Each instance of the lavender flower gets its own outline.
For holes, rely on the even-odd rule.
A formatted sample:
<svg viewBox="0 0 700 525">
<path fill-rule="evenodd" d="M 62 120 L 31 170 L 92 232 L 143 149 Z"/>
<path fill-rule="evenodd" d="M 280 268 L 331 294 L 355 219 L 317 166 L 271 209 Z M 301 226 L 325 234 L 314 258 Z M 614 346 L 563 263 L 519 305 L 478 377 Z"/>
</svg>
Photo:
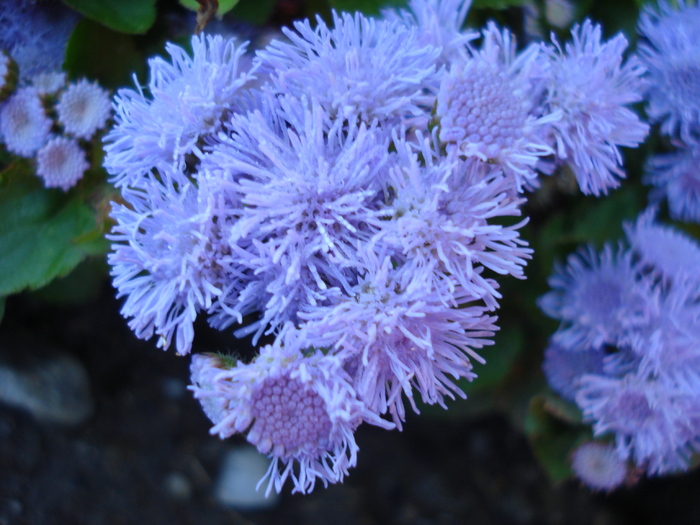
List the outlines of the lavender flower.
<svg viewBox="0 0 700 525">
<path fill-rule="evenodd" d="M 518 192 L 536 176 L 533 167 L 540 157 L 550 155 L 553 151 L 546 143 L 544 134 L 538 131 L 542 125 L 559 118 L 559 114 L 555 113 L 538 119 L 532 113 L 537 94 L 533 87 L 533 76 L 539 72 L 540 52 L 538 46 L 531 46 L 516 57 L 514 40 L 508 31 L 500 31 L 491 23 L 484 32 L 484 40 L 480 52 L 474 52 L 472 57 L 462 62 L 453 62 L 449 73 L 442 81 L 437 99 L 435 118 L 439 124 L 441 141 L 455 147 L 460 156 L 477 158 L 484 162 L 496 163 L 515 174 Z"/>
<path fill-rule="evenodd" d="M 563 118 L 551 124 L 552 142 L 560 162 L 566 162 L 571 168 L 583 193 L 598 196 L 619 185 L 618 178 L 624 177 L 620 146 L 635 147 L 646 138 L 648 127 L 626 105 L 640 101 L 642 97 L 644 67 L 636 57 L 631 57 L 622 65 L 622 56 L 628 42 L 621 33 L 606 43 L 601 42 L 601 27 L 588 20 L 572 29 L 573 43 L 567 43 L 563 49 L 555 39 L 553 48 L 543 48 L 550 58 L 549 83 L 546 98 L 546 107 L 549 112 L 561 111 Z"/>
<path fill-rule="evenodd" d="M 413 269 L 393 269 L 391 259 L 368 251 L 365 255 L 367 269 L 350 296 L 331 309 L 315 311 L 302 316 L 308 322 L 305 328 L 312 339 L 324 335 L 335 342 L 333 352 L 338 354 L 352 371 L 353 385 L 360 400 L 375 414 L 390 414 L 394 423 L 400 428 L 405 416 L 402 394 L 406 396 L 413 409 L 418 412 L 412 395 L 414 386 L 425 403 L 444 406 L 444 397 L 465 396 L 450 377 L 472 379 L 477 376 L 472 372 L 471 358 L 485 362 L 474 350 L 493 343 L 488 339 L 495 331 L 494 318 L 487 316 L 483 306 L 465 306 L 477 300 L 464 292 L 453 291 L 455 299 L 463 306 L 458 309 L 446 309 L 439 299 L 444 292 L 429 289 L 428 282 L 430 277 L 425 270 L 419 274 Z"/>
<path fill-rule="evenodd" d="M 62 92 L 56 105 L 56 110 L 59 122 L 67 133 L 77 138 L 89 140 L 97 130 L 103 128 L 111 114 L 111 107 L 108 93 L 97 84 L 84 79 L 76 83 L 70 85 Z"/>
<path fill-rule="evenodd" d="M 52 120 L 48 117 L 36 90 L 30 87 L 18 89 L 0 108 L 0 133 L 8 151 L 24 157 L 31 158 L 48 140 L 52 124 Z"/>
<path fill-rule="evenodd" d="M 615 345 L 624 340 L 629 330 L 645 325 L 657 310 L 658 304 L 651 290 L 651 283 L 646 279 L 640 279 L 634 268 L 631 252 L 620 249 L 615 253 L 610 245 L 606 245 L 602 253 L 597 254 L 592 246 L 569 256 L 566 267 L 557 264 L 555 272 L 548 280 L 553 290 L 541 297 L 538 303 L 541 309 L 549 316 L 562 321 L 562 325 L 554 336 L 554 343 L 571 350 L 592 348 L 597 349 L 607 344 Z"/>
<path fill-rule="evenodd" d="M 358 448 L 353 433 L 363 420 L 388 428 L 392 427 L 371 413 L 358 401 L 338 358 L 301 347 L 305 338 L 288 326 L 273 344 L 262 347 L 259 356 L 250 364 L 237 363 L 229 368 L 221 358 L 195 355 L 192 362 L 192 389 L 215 424 L 211 431 L 224 437 L 245 431 L 247 440 L 272 459 L 269 470 L 260 483 L 268 477 L 267 494 L 273 487 L 279 493 L 287 478 L 291 479 L 294 492 L 309 493 L 319 479 L 324 485 L 341 481 L 356 462 Z"/>
<path fill-rule="evenodd" d="M 37 166 L 36 173 L 43 179 L 45 187 L 50 188 L 58 187 L 65 191 L 74 186 L 83 176 L 89 165 L 87 161 L 85 152 L 75 140 L 64 137 L 57 137 L 52 139 L 38 151 L 36 156 Z"/>
<path fill-rule="evenodd" d="M 522 278 L 524 266 L 531 252 L 517 233 L 526 220 L 506 228 L 489 222 L 497 217 L 518 216 L 523 199 L 511 198 L 514 182 L 497 167 L 472 160 L 463 161 L 441 157 L 436 151 L 436 141 L 417 134 L 419 145 L 403 141 L 394 141 L 399 161 L 390 168 L 390 185 L 394 196 L 391 203 L 392 220 L 385 224 L 377 240 L 400 254 L 402 263 L 420 273 L 423 268 L 432 269 L 433 281 L 432 290 L 448 292 L 441 302 L 450 307 L 458 305 L 450 291 L 459 288 L 474 296 L 483 298 L 488 306 L 494 308 L 500 296 L 493 281 L 482 274 L 485 267 L 501 275 L 508 274 Z M 445 289 L 443 281 L 451 283 Z"/>
<path fill-rule="evenodd" d="M 229 241 L 234 246 L 243 242 L 249 247 L 236 253 L 243 263 L 258 278 L 248 286 L 258 290 L 263 280 L 266 294 L 254 298 L 264 312 L 257 335 L 270 324 L 272 329 L 288 320 L 296 320 L 296 311 L 325 304 L 341 290 L 347 290 L 354 281 L 350 270 L 355 263 L 357 247 L 383 226 L 382 170 L 388 161 L 388 138 L 377 128 L 328 117 L 319 104 L 302 102 L 299 107 L 297 99 L 282 97 L 274 119 L 258 110 L 248 115 L 236 115 L 226 128 L 231 137 L 221 137 L 202 164 L 202 169 L 227 180 L 237 195 L 242 207 L 239 219 L 231 229 Z M 244 291 L 241 296 L 255 296 Z"/>
<path fill-rule="evenodd" d="M 588 442 L 579 446 L 572 454 L 571 463 L 574 474 L 589 487 L 595 490 L 611 491 L 621 485 L 627 477 L 627 469 L 626 462 L 618 456 L 613 446 L 605 443 L 593 442 Z"/>
<path fill-rule="evenodd" d="M 239 64 L 247 45 L 237 46 L 235 40 L 225 40 L 219 36 L 193 36 L 192 41 L 193 57 L 189 57 L 182 48 L 170 43 L 166 46 L 171 62 L 159 57 L 149 60 L 150 74 L 148 89 L 151 99 L 142 90 L 120 89 L 115 97 L 115 125 L 105 138 L 105 155 L 104 165 L 116 186 L 137 184 L 155 169 L 162 176 L 182 180 L 187 154 L 200 153 L 201 140 L 218 132 L 223 121 L 236 110 L 241 90 L 251 77 L 250 73 L 240 70 Z"/>
<path fill-rule="evenodd" d="M 320 17 L 314 30 L 308 20 L 294 23 L 295 31 L 282 29 L 292 43 L 274 41 L 264 50 L 259 52 L 263 70 L 270 73 L 273 93 L 290 94 L 300 99 L 304 96 L 317 100 L 330 117 L 346 120 L 362 119 L 368 125 L 375 119 L 396 124 L 409 117 L 426 116 L 435 99 L 423 91 L 437 83 L 436 61 L 440 53 L 440 48 L 422 44 L 415 30 L 399 23 L 368 18 L 358 12 L 354 15 L 333 13 L 334 28 L 330 29 Z"/>
<path fill-rule="evenodd" d="M 79 18 L 77 14 L 58 2 L 28 2 L 12 0 L 0 0 L 0 48 L 6 50 L 19 65 L 20 80 L 27 80 L 41 73 L 55 72 L 61 69 L 68 40 Z"/>
<path fill-rule="evenodd" d="M 466 52 L 466 45 L 479 36 L 477 32 L 462 30 L 471 4 L 471 0 L 410 0 L 407 8 L 398 10 L 383 9 L 382 14 L 385 19 L 391 21 L 398 20 L 410 28 L 416 28 L 420 44 L 442 49 L 438 64 L 447 64 Z"/>
<path fill-rule="evenodd" d="M 232 293 L 242 275 L 230 257 L 228 248 L 219 229 L 228 222 L 232 211 L 226 208 L 223 200 L 209 191 L 205 181 L 200 181 L 199 189 L 190 184 L 176 188 L 153 182 L 125 193 L 127 205 L 114 203 L 112 215 L 116 222 L 108 238 L 114 242 L 108 259 L 119 296 L 127 296 L 121 311 L 124 316 L 132 318 L 129 325 L 139 338 L 147 339 L 155 334 L 159 336 L 158 346 L 167 349 L 174 335 L 178 354 L 189 353 L 193 337 L 193 323 L 198 313 L 209 308 L 225 292 Z"/>
<path fill-rule="evenodd" d="M 566 273 L 561 270 L 549 282 L 557 289 L 544 296 L 539 304 L 548 314 L 566 321 L 554 336 L 546 356 L 545 371 L 552 387 L 569 399 L 574 399 L 583 412 L 584 420 L 591 423 L 596 437 L 613 434 L 617 461 L 631 461 L 650 476 L 688 469 L 691 455 L 698 450 L 700 441 L 700 285 L 695 268 L 700 255 L 700 246 L 689 238 L 656 222 L 656 210 L 652 208 L 624 228 L 632 249 L 620 251 L 616 258 L 608 245 L 599 256 L 589 248 L 589 254 L 571 256 Z M 601 344 L 607 345 L 602 353 Z"/>
<path fill-rule="evenodd" d="M 700 163 L 700 145 L 692 144 L 682 147 L 674 153 L 654 155 L 648 159 L 644 179 L 645 183 L 654 186 L 649 198 L 656 203 L 665 198 L 668 203 L 669 215 L 674 219 L 682 221 L 700 223 L 700 171 L 698 167 Z"/>
<path fill-rule="evenodd" d="M 700 6 L 688 4 L 682 0 L 678 0 L 678 9 L 663 1 L 658 3 L 658 11 L 650 5 L 646 6 L 639 18 L 638 31 L 643 38 L 638 48 L 639 57 L 648 70 L 649 86 L 646 94 L 647 102 L 647 113 L 653 121 L 661 123 L 661 132 L 674 136 L 679 133 L 682 140 L 686 142 L 697 140 L 700 129 L 700 71 L 698 67 L 700 60 Z"/>
</svg>

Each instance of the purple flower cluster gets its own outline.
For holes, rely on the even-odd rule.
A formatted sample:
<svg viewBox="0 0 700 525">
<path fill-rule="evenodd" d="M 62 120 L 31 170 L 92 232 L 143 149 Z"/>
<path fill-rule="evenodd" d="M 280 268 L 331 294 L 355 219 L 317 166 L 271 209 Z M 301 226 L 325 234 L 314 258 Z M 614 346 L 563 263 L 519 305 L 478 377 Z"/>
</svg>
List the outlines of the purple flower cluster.
<svg viewBox="0 0 700 525">
<path fill-rule="evenodd" d="M 648 6 L 640 17 L 639 30 L 642 40 L 639 46 L 639 58 L 648 68 L 647 113 L 652 121 L 659 123 L 661 132 L 669 138 L 677 151 L 652 156 L 648 162 L 645 182 L 653 186 L 652 197 L 656 202 L 667 199 L 670 217 L 677 220 L 700 223 L 700 174 L 697 169 L 697 161 L 700 156 L 700 6 L 679 0 L 677 8 L 665 2 L 660 2 L 657 10 Z"/>
<path fill-rule="evenodd" d="M 639 99 L 641 67 L 635 62 L 621 66 L 624 38 L 602 44 L 598 27 L 588 22 L 574 30 L 573 48 L 537 44 L 518 52 L 512 35 L 489 24 L 476 47 L 477 33 L 461 29 L 470 3 L 459 0 L 413 0 L 407 10 L 384 12 L 382 19 L 334 12 L 332 27 L 321 20 L 299 22 L 251 58 L 243 44 L 217 36 L 194 36 L 192 57 L 173 44 L 166 48 L 170 59 L 152 58 L 147 87 L 120 90 L 115 98 L 115 125 L 106 137 L 104 164 L 122 193 L 122 201 L 113 205 L 112 253 L 108 256 L 116 289 L 125 300 L 122 312 L 139 338 L 158 337 L 158 346 L 188 355 L 192 348 L 195 318 L 203 314 L 217 330 L 236 326 L 235 335 L 273 338 L 250 363 L 223 356 L 195 355 L 192 362 L 192 389 L 222 438 L 239 432 L 272 460 L 267 476 L 269 491 L 291 479 L 294 491 L 309 493 L 316 483 L 338 483 L 356 463 L 355 429 L 362 423 L 400 429 L 406 417 L 405 402 L 417 413 L 417 401 L 444 406 L 446 398 L 465 397 L 457 381 L 475 379 L 472 361 L 484 362 L 478 351 L 493 340 L 500 276 L 521 277 L 531 251 L 519 235 L 524 190 L 536 187 L 539 166 L 575 165 L 584 191 L 600 194 L 616 184 L 609 174 L 622 175 L 619 146 L 635 145 L 645 137 L 646 126 L 624 106 Z M 581 97 L 570 97 L 563 82 L 572 90 L 587 86 Z"/>
<path fill-rule="evenodd" d="M 551 387 L 563 397 L 577 403 L 597 437 L 609 436 L 614 441 L 614 454 L 617 464 L 630 462 L 640 471 L 655 475 L 688 469 L 691 455 L 700 449 L 700 279 L 697 273 L 697 263 L 700 259 L 700 245 L 688 236 L 657 222 L 653 208 L 625 227 L 629 247 L 608 245 L 599 253 L 590 247 L 570 256 L 566 266 L 559 266 L 550 280 L 552 290 L 541 298 L 540 306 L 548 315 L 562 322 L 545 354 L 544 369 Z M 576 473 L 593 488 L 615 488 L 585 469 L 582 452 L 574 458 L 573 466 Z M 626 477 L 616 472 L 614 479 L 620 484 Z"/>
<path fill-rule="evenodd" d="M 36 173 L 48 188 L 60 188 L 65 192 L 77 183 L 89 167 L 87 156 L 88 143 L 98 131 L 106 126 L 112 111 L 108 92 L 96 83 L 83 80 L 68 84 L 64 73 L 60 71 L 68 38 L 77 20 L 76 14 L 58 4 L 36 5 L 29 3 L 0 0 L 0 139 L 9 153 L 33 160 Z"/>
</svg>

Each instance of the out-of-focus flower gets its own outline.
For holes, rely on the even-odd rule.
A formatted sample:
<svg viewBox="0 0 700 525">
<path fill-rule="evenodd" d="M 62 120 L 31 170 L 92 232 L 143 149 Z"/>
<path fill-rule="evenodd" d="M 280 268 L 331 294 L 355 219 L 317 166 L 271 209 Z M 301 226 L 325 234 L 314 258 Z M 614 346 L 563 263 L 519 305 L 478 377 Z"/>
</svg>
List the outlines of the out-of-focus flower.
<svg viewBox="0 0 700 525">
<path fill-rule="evenodd" d="M 571 461 L 572 469 L 575 475 L 589 487 L 595 490 L 608 491 L 615 489 L 623 483 L 627 476 L 627 470 L 626 461 L 618 456 L 614 447 L 609 444 L 596 442 L 587 442 L 576 448 L 572 454 Z"/>
<path fill-rule="evenodd" d="M 596 349 L 608 344 L 616 344 L 625 338 L 625 334 L 632 328 L 645 325 L 658 307 L 648 279 L 640 279 L 635 269 L 630 252 L 620 249 L 617 253 L 608 244 L 599 255 L 592 246 L 568 257 L 566 266 L 557 265 L 553 274 L 548 281 L 553 290 L 541 297 L 538 303 L 546 314 L 562 321 L 562 325 L 554 336 L 554 341 L 563 347 L 574 350 L 592 348 Z"/>
<path fill-rule="evenodd" d="M 16 62 L 4 51 L 0 49 L 0 102 L 1 102 L 8 98 L 15 89 L 17 82 L 17 75 L 18 75 Z"/>
<path fill-rule="evenodd" d="M 46 73 L 39 73 L 30 79 L 30 85 L 36 89 L 41 96 L 54 95 L 56 94 L 65 87 L 67 81 L 65 72 L 48 72 Z"/>
<path fill-rule="evenodd" d="M 6 50 L 18 64 L 20 80 L 28 80 L 38 74 L 59 71 L 63 64 L 66 45 L 70 35 L 79 19 L 78 14 L 67 8 L 60 2 L 40 2 L 9 0 L 0 0 L 0 49 Z"/>
<path fill-rule="evenodd" d="M 87 161 L 85 152 L 79 145 L 76 140 L 64 137 L 57 137 L 52 139 L 38 151 L 36 158 L 37 166 L 36 173 L 43 179 L 45 187 L 50 188 L 58 187 L 66 191 L 75 185 L 83 176 L 89 165 Z"/>
<path fill-rule="evenodd" d="M 108 92 L 95 83 L 84 79 L 76 83 L 71 84 L 60 94 L 56 109 L 59 123 L 63 126 L 65 132 L 77 138 L 89 140 L 97 130 L 104 127 L 111 114 L 111 105 Z"/>
<path fill-rule="evenodd" d="M 29 87 L 18 89 L 0 108 L 0 132 L 8 151 L 21 156 L 31 158 L 48 141 L 52 123 L 46 112 L 36 89 Z"/>
<path fill-rule="evenodd" d="M 648 70 L 649 86 L 646 94 L 648 114 L 652 120 L 661 123 L 661 132 L 674 137 L 678 132 L 682 140 L 688 142 L 700 138 L 700 72 L 700 5 L 695 5 L 679 0 L 677 9 L 670 2 L 660 1 L 657 9 L 649 3 L 640 15 L 638 29 L 642 39 L 638 47 L 639 57 Z"/>
<path fill-rule="evenodd" d="M 623 53 L 627 47 L 627 41 L 621 33 L 606 42 L 601 42 L 602 28 L 587 20 L 572 29 L 572 42 L 562 47 L 555 40 L 554 48 L 544 47 L 550 58 L 549 81 L 546 98 L 546 107 L 549 112 L 561 111 L 563 117 L 551 124 L 552 144 L 560 162 L 568 164 L 575 175 L 581 190 L 584 194 L 600 195 L 619 185 L 618 178 L 625 177 L 619 146 L 636 147 L 644 140 L 648 132 L 648 125 L 644 123 L 626 106 L 642 99 L 644 84 L 642 76 L 646 70 L 637 57 L 632 56 L 623 64 Z"/>
<path fill-rule="evenodd" d="M 653 201 L 658 202 L 663 198 L 667 200 L 670 217 L 677 220 L 700 223 L 700 168 L 700 144 L 691 144 L 683 147 L 672 153 L 653 155 L 648 159 L 644 178 L 644 182 L 653 186 L 650 197 Z"/>
</svg>

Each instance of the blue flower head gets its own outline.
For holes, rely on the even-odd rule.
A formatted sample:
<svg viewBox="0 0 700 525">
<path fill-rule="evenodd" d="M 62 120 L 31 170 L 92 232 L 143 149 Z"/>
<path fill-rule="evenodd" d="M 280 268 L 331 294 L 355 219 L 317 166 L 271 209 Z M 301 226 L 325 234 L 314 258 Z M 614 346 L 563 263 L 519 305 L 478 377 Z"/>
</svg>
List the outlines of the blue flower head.
<svg viewBox="0 0 700 525">
<path fill-rule="evenodd" d="M 675 220 L 700 223 L 700 171 L 698 167 L 700 163 L 700 144 L 694 143 L 680 147 L 676 152 L 650 156 L 647 162 L 644 182 L 653 186 L 650 197 L 653 202 L 657 203 L 663 199 L 667 199 L 669 214 Z"/>
<path fill-rule="evenodd" d="M 436 62 L 441 48 L 422 44 L 415 28 L 405 26 L 397 21 L 376 20 L 357 13 L 353 15 L 333 12 L 334 27 L 330 28 L 319 18 L 314 29 L 308 20 L 294 23 L 295 31 L 283 29 L 290 42 L 274 41 L 264 50 L 259 52 L 262 70 L 270 74 L 272 92 L 317 100 L 328 115 L 335 118 L 352 120 L 359 118 L 369 125 L 375 119 L 395 125 L 405 119 L 426 114 L 434 100 L 425 90 L 437 84 Z"/>
<path fill-rule="evenodd" d="M 623 53 L 627 47 L 627 41 L 621 33 L 606 42 L 601 41 L 602 28 L 588 20 L 572 29 L 572 41 L 562 48 L 555 39 L 553 48 L 548 46 L 544 49 L 550 57 L 546 103 L 549 112 L 561 111 L 561 119 L 551 123 L 552 144 L 559 162 L 567 164 L 572 170 L 583 193 L 598 196 L 619 185 L 618 179 L 625 176 L 619 146 L 636 147 L 644 140 L 648 132 L 648 125 L 626 106 L 642 99 L 645 68 L 634 55 L 623 64 Z"/>
<path fill-rule="evenodd" d="M 661 123 L 661 132 L 671 136 L 679 135 L 682 140 L 686 142 L 700 138 L 700 84 L 700 5 L 687 4 L 682 0 L 678 0 L 678 9 L 663 1 L 659 2 L 657 10 L 650 4 L 646 6 L 639 18 L 638 29 L 642 39 L 638 47 L 639 58 L 648 70 L 649 87 L 646 93 L 648 115 L 653 121 Z"/>
</svg>

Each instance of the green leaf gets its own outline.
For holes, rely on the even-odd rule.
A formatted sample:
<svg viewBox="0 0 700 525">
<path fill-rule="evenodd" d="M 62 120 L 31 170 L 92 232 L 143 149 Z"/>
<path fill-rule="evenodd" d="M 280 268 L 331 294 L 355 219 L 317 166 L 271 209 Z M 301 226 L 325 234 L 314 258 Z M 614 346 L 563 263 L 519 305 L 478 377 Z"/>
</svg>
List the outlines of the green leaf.
<svg viewBox="0 0 700 525">
<path fill-rule="evenodd" d="M 510 7 L 518 7 L 524 5 L 524 0 L 475 0 L 472 4 L 471 9 L 484 9 L 484 8 L 497 10 L 501 10 L 506 9 Z"/>
<path fill-rule="evenodd" d="M 0 215 L 4 218 L 0 223 L 0 297 L 28 289 L 37 289 L 47 284 L 57 277 L 67 275 L 83 258 L 91 254 L 104 253 L 107 244 L 91 210 L 78 195 L 70 197 L 59 190 L 45 190 L 27 163 L 18 162 L 0 174 Z"/>
<path fill-rule="evenodd" d="M 62 0 L 66 5 L 87 17 L 115 31 L 134 34 L 143 34 L 154 24 L 156 16 L 156 0 Z"/>
<path fill-rule="evenodd" d="M 551 395 L 540 395 L 534 397 L 531 401 L 525 424 L 525 429 L 528 435 L 534 453 L 553 481 L 561 481 L 571 476 L 569 458 L 573 449 L 584 440 L 590 439 L 590 430 L 586 426 L 578 424 L 572 424 L 568 419 L 571 414 L 565 414 L 566 419 L 560 418 L 562 406 Z"/>
<path fill-rule="evenodd" d="M 238 4 L 239 0 L 218 0 L 218 7 L 216 16 L 220 18 L 232 9 Z M 196 11 L 199 9 L 199 3 L 195 0 L 179 0 L 180 4 L 189 9 Z"/>
<path fill-rule="evenodd" d="M 64 64 L 64 69 L 72 80 L 83 76 L 97 81 L 104 87 L 113 89 L 132 83 L 132 76 L 134 72 L 139 76 L 143 76 L 145 72 L 145 62 L 136 49 L 132 37 L 107 29 L 95 22 L 85 18 L 77 25 L 68 42 Z"/>
<path fill-rule="evenodd" d="M 255 25 L 262 25 L 266 23 L 272 14 L 276 3 L 276 0 L 240 0 L 237 4 L 231 16 L 235 17 L 235 19 Z"/>
</svg>

